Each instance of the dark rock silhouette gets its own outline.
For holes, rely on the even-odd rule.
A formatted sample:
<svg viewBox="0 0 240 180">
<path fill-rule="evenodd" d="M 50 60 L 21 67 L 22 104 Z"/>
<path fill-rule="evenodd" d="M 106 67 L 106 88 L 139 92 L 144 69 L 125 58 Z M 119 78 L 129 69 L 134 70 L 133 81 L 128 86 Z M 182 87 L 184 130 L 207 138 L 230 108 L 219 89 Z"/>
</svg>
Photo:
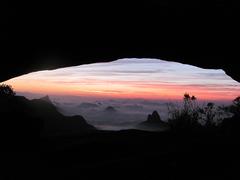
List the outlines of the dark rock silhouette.
<svg viewBox="0 0 240 180">
<path fill-rule="evenodd" d="M 148 119 L 147 119 L 146 123 L 162 123 L 162 121 L 157 111 L 153 111 L 153 113 L 148 115 Z"/>
<path fill-rule="evenodd" d="M 85 119 L 81 116 L 74 116 L 70 117 L 62 115 L 57 109 L 51 102 L 48 96 L 38 99 L 29 100 L 24 97 L 20 96 L 15 96 L 13 97 L 0 98 L 1 127 L 1 133 L 12 137 L 16 136 L 20 137 L 25 136 L 28 138 L 34 137 L 42 135 L 55 135 L 69 133 L 78 133 L 95 130 L 93 126 L 88 124 Z"/>
<path fill-rule="evenodd" d="M 148 117 L 146 121 L 142 122 L 137 126 L 140 128 L 146 130 L 164 130 L 169 128 L 169 127 L 168 123 L 161 120 L 160 116 L 157 111 L 153 111 L 153 113 L 148 115 Z"/>
<path fill-rule="evenodd" d="M 52 104 L 52 102 L 49 97 L 48 95 L 45 96 L 39 99 L 45 101 Z"/>
<path fill-rule="evenodd" d="M 105 112 L 114 113 L 118 111 L 112 106 L 109 106 L 105 108 L 104 111 Z"/>
<path fill-rule="evenodd" d="M 94 127 L 86 123 L 86 120 L 81 116 L 72 116 L 70 117 L 62 115 L 57 109 L 51 102 L 48 96 L 45 97 L 40 99 L 36 99 L 32 100 L 33 106 L 34 108 L 35 106 L 35 114 L 39 117 L 44 121 L 45 129 L 46 133 L 55 133 L 53 132 L 63 133 L 67 132 L 76 133 L 83 131 L 86 131 L 95 129 Z"/>
</svg>

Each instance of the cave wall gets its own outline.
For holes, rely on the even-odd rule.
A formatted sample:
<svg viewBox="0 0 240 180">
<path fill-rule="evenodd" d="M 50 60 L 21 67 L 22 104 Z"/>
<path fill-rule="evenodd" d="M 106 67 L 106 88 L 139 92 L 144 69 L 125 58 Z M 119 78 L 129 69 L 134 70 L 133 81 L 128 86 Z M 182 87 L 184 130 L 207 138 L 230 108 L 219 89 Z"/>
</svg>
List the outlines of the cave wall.
<svg viewBox="0 0 240 180">
<path fill-rule="evenodd" d="M 239 6 L 232 1 L 223 1 L 217 0 L 213 2 L 197 1 L 178 1 L 170 0 L 156 1 L 151 0 L 143 2 L 131 2 L 118 1 L 110 2 L 106 1 L 96 2 L 91 1 L 78 3 L 70 2 L 66 3 L 50 1 L 18 2 L 8 3 L 3 10 L 1 34 L 3 47 L 1 48 L 0 75 L 0 82 L 16 76 L 35 71 L 82 64 L 115 60 L 121 58 L 133 57 L 144 58 L 157 58 L 165 60 L 174 61 L 190 64 L 205 68 L 224 69 L 226 73 L 236 80 L 240 81 L 240 77 L 238 61 L 238 55 L 239 29 L 238 24 Z"/>
</svg>

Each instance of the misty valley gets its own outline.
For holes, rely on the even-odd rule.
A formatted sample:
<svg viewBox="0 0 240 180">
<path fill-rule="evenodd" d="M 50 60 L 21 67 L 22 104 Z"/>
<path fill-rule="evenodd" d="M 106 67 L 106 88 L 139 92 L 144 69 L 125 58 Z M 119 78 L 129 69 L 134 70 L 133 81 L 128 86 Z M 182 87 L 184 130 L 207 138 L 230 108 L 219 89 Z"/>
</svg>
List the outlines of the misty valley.
<svg viewBox="0 0 240 180">
<path fill-rule="evenodd" d="M 37 98 L 44 99 L 54 105 L 59 112 L 66 116 L 71 116 L 80 115 L 84 117 L 88 123 L 100 130 L 114 130 L 135 129 L 151 131 L 162 131 L 166 130 L 166 127 L 158 124 L 146 126 L 146 127 L 139 125 L 147 120 L 149 115 L 156 111 L 159 117 L 159 121 L 167 123 L 171 117 L 171 112 L 170 108 L 173 106 L 180 109 L 183 108 L 184 104 L 181 100 L 170 101 L 164 100 L 157 100 L 125 99 L 120 99 L 110 100 L 104 99 L 100 100 L 90 100 L 82 97 L 54 96 L 44 96 L 37 94 L 24 93 L 24 95 L 30 99 L 34 97 Z M 231 112 L 224 110 L 231 106 L 231 102 L 215 102 L 214 107 L 215 108 L 213 113 L 221 113 L 220 117 L 215 117 L 216 121 L 226 118 L 234 116 Z M 205 101 L 198 101 L 195 105 L 202 109 L 206 108 L 208 103 Z M 199 121 L 204 121 L 203 119 L 199 119 Z M 219 109 L 222 108 L 221 112 L 216 112 L 221 110 Z"/>
<path fill-rule="evenodd" d="M 168 115 L 168 101 L 158 101 L 136 100 L 130 100 L 126 99 L 126 100 L 121 99 L 109 100 L 98 100 L 88 101 L 79 97 L 68 97 L 50 96 L 49 99 L 57 108 L 59 112 L 66 116 L 82 115 L 86 120 L 90 124 L 101 130 L 111 130 L 134 129 L 139 129 L 138 124 L 142 122 L 147 120 L 147 116 L 155 110 L 159 112 L 163 121 L 167 121 Z M 35 95 L 33 96 L 41 98 L 41 95 Z"/>
<path fill-rule="evenodd" d="M 100 130 L 121 130 L 125 129 L 166 130 L 157 124 L 151 127 L 142 127 L 139 125 L 148 120 L 148 116 L 157 111 L 160 120 L 163 124 L 171 119 L 174 113 L 184 113 L 188 114 L 195 113 L 196 116 L 194 121 L 204 124 L 210 110 L 216 121 L 221 121 L 232 116 L 229 109 L 234 99 L 238 97 L 240 88 L 239 83 L 227 76 L 223 70 L 204 69 L 189 65 L 156 59 L 150 59 L 126 58 L 107 63 L 99 63 L 65 68 L 49 71 L 43 71 L 35 72 L 11 79 L 4 83 L 12 85 L 16 89 L 17 95 L 25 96 L 29 99 L 41 98 L 47 95 L 47 99 L 55 106 L 59 112 L 66 116 L 72 116 L 79 115 L 84 117 L 87 122 Z M 193 101 L 184 99 L 185 94 L 197 97 Z"/>
</svg>

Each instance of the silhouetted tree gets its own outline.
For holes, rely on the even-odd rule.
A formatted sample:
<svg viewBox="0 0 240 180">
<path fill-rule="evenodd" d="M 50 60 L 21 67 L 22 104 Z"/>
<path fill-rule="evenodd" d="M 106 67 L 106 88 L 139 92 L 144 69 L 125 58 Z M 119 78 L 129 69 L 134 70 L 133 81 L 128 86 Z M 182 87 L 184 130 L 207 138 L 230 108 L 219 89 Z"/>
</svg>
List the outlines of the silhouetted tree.
<svg viewBox="0 0 240 180">
<path fill-rule="evenodd" d="M 12 87 L 12 86 L 5 84 L 0 84 L 0 97 L 4 97 L 15 96 L 16 93 L 14 91 Z"/>
</svg>

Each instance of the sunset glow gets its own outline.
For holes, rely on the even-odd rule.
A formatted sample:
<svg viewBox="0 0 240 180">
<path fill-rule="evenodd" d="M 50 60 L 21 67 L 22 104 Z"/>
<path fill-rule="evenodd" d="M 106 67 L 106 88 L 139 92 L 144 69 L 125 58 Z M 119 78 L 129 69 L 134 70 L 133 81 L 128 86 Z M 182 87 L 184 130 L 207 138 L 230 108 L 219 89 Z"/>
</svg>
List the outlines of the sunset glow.
<svg viewBox="0 0 240 180">
<path fill-rule="evenodd" d="M 227 76 L 223 70 L 214 70 L 204 69 L 179 63 L 153 59 L 121 59 L 116 61 L 107 63 L 100 63 L 64 68 L 48 71 L 41 71 L 28 74 L 8 80 L 4 83 L 12 85 L 17 92 L 26 92 L 46 94 L 62 95 L 86 96 L 108 98 L 126 98 L 159 99 L 181 99 L 184 93 L 187 92 L 196 96 L 200 99 L 223 100 L 231 100 L 240 95 L 240 84 Z"/>
</svg>

